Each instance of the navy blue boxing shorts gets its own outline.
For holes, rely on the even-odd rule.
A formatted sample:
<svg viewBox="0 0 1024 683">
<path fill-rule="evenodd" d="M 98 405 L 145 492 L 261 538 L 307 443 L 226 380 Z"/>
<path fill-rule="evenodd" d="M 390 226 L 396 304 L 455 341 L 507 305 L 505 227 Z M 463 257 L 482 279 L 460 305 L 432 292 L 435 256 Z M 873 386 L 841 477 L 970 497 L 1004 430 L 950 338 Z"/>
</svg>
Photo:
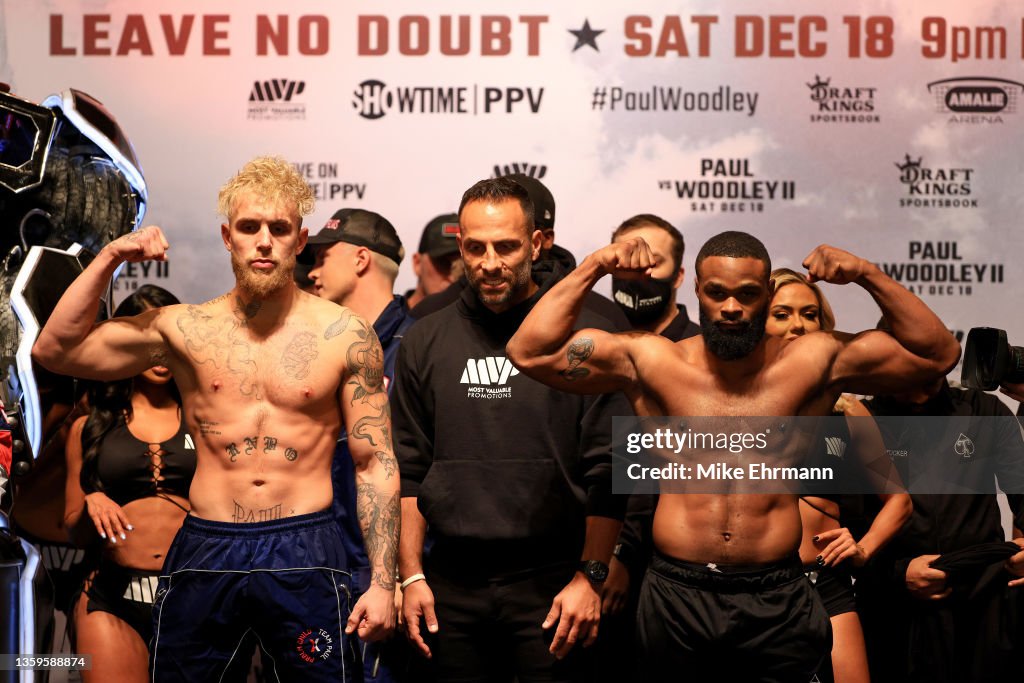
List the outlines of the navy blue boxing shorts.
<svg viewBox="0 0 1024 683">
<path fill-rule="evenodd" d="M 224 523 L 187 516 L 171 547 L 159 582 L 154 607 L 154 637 L 150 644 L 152 681 L 220 681 L 230 665 L 232 671 L 248 669 L 231 664 L 235 658 L 251 658 L 242 643 L 257 642 L 263 651 L 263 669 L 281 681 L 351 681 L 355 673 L 354 638 L 343 633 L 350 610 L 351 580 L 338 527 L 329 510 L 266 522 L 250 523 Z"/>
</svg>

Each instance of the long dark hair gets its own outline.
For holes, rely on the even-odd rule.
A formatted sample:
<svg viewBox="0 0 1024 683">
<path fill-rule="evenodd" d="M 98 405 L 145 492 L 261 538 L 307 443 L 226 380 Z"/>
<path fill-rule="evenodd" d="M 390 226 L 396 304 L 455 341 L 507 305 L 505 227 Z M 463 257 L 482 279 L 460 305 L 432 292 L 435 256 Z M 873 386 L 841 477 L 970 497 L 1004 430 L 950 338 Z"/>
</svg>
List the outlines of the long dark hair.
<svg viewBox="0 0 1024 683">
<path fill-rule="evenodd" d="M 90 411 L 81 436 L 83 455 L 80 483 L 86 493 L 102 491 L 103 487 L 99 480 L 96 463 L 101 442 L 121 419 L 130 420 L 132 415 L 131 397 L 133 390 L 134 377 L 122 380 L 103 383 L 99 382 L 93 383 L 88 392 Z M 181 303 L 174 295 L 158 286 L 148 284 L 142 286 L 120 304 L 114 312 L 114 317 L 134 316 L 146 310 Z M 182 399 L 172 378 L 168 385 L 169 390 L 179 405 Z"/>
</svg>

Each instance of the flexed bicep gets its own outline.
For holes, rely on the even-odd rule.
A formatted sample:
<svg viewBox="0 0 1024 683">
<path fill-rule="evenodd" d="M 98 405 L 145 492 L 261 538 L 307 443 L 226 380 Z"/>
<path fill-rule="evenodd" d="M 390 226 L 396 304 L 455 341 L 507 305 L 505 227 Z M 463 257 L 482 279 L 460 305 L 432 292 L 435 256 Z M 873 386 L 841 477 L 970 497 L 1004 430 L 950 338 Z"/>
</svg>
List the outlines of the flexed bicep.
<svg viewBox="0 0 1024 683">
<path fill-rule="evenodd" d="M 876 330 L 869 330 L 856 335 L 840 333 L 831 333 L 839 342 L 832 368 L 832 379 L 839 384 L 843 391 L 866 395 L 891 393 L 907 386 L 927 382 L 941 377 L 941 370 L 934 361 L 914 354 L 887 332 Z"/>
<path fill-rule="evenodd" d="M 583 329 L 574 332 L 562 346 L 549 354 L 527 355 L 519 352 L 511 342 L 506 349 L 509 359 L 525 374 L 554 388 L 574 393 L 591 394 L 619 391 L 636 381 L 636 375 L 631 348 L 638 334 L 630 333 L 612 333 L 595 329 Z"/>
</svg>

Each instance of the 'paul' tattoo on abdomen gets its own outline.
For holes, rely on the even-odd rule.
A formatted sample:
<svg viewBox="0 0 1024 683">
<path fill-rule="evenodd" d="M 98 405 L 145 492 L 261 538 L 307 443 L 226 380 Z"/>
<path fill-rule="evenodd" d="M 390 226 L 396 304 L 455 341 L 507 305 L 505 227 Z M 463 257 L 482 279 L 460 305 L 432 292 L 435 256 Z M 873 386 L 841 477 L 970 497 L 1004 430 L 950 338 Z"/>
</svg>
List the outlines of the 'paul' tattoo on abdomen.
<svg viewBox="0 0 1024 683">
<path fill-rule="evenodd" d="M 236 501 L 233 501 L 234 505 L 232 516 L 232 521 L 236 523 L 242 523 L 263 522 L 282 518 L 282 503 L 271 507 L 260 509 L 247 508 L 241 505 Z"/>
</svg>

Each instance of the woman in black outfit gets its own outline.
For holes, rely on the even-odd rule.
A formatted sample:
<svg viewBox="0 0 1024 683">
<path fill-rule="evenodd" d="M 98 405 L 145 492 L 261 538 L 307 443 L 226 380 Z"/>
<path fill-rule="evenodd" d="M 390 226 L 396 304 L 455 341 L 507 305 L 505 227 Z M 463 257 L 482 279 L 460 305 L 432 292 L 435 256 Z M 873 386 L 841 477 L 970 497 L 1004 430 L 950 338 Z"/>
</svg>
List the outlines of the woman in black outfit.
<svg viewBox="0 0 1024 683">
<path fill-rule="evenodd" d="M 90 394 L 90 414 L 73 422 L 66 447 L 67 466 L 65 524 L 72 541 L 79 546 L 101 545 L 102 559 L 74 607 L 75 651 L 92 654 L 92 670 L 83 672 L 83 681 L 148 681 L 149 640 L 152 634 L 152 607 L 157 579 L 169 546 L 189 510 L 188 493 L 196 463 L 194 446 L 183 420 L 180 396 L 167 367 L 155 366 L 130 379 L 99 385 Z M 157 286 L 143 285 L 117 308 L 115 317 L 135 315 L 146 310 L 179 303 L 173 295 Z"/>
<path fill-rule="evenodd" d="M 833 679 L 836 683 L 865 683 L 869 680 L 864 639 L 855 604 L 850 567 L 860 567 L 891 539 L 911 513 L 912 507 L 909 494 L 879 494 L 883 502 L 882 509 L 865 535 L 857 540 L 841 522 L 838 495 L 802 496 L 799 505 L 803 528 L 803 537 L 799 552 L 806 571 L 814 583 L 830 617 L 833 633 L 832 663 Z M 818 286 L 799 273 L 783 267 L 772 271 L 773 292 L 765 333 L 789 341 L 808 333 L 835 330 L 835 320 L 831 307 Z M 837 413 L 847 415 L 849 432 L 843 440 L 850 443 L 847 456 L 856 461 L 873 461 L 884 446 L 866 408 L 853 397 L 844 394 L 834 409 Z M 881 457 L 888 466 L 888 457 Z"/>
</svg>

